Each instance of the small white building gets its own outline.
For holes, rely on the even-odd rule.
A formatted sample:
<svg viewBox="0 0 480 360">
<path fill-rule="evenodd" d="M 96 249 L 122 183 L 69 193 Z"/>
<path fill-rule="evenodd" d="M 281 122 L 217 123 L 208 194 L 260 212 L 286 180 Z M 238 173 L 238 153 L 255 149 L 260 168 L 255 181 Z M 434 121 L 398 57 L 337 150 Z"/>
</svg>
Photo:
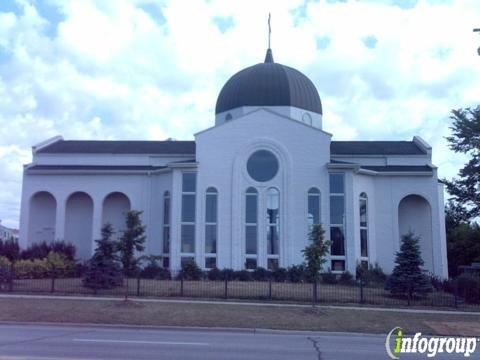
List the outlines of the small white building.
<svg viewBox="0 0 480 360">
<path fill-rule="evenodd" d="M 195 134 L 195 141 L 74 141 L 56 137 L 34 146 L 32 162 L 24 167 L 20 230 L 21 246 L 41 241 L 62 240 L 76 244 L 79 259 L 87 259 L 94 251 L 94 239 L 99 239 L 102 225 L 108 222 L 113 224 L 117 237 L 125 227 L 124 218 L 129 209 L 141 210 L 147 229 L 146 252 L 165 255 L 165 265 L 176 271 L 185 259 L 193 259 L 204 269 L 215 267 L 239 269 L 285 267 L 303 262 L 301 250 L 309 243 L 308 235 L 311 224 L 323 224 L 327 237 L 333 241 L 328 267 L 337 272 L 347 270 L 354 273 L 358 262 L 378 263 L 387 273 L 393 269 L 395 253 L 399 250 L 401 235 L 411 230 L 421 236 L 421 249 L 426 269 L 439 277 L 447 277 L 446 238 L 445 234 L 443 188 L 437 177 L 437 169 L 432 163 L 432 148 L 417 135 L 410 141 L 332 141 L 332 135 L 323 129 L 321 101 L 314 84 L 299 71 L 274 62 L 269 48 L 265 61 L 240 71 L 228 80 L 217 99 L 214 126 Z"/>
<path fill-rule="evenodd" d="M 1 241 L 10 240 L 18 241 L 19 237 L 19 233 L 18 229 L 15 229 L 7 227 L 3 225 L 2 224 L 0 219 L 0 239 Z"/>
</svg>

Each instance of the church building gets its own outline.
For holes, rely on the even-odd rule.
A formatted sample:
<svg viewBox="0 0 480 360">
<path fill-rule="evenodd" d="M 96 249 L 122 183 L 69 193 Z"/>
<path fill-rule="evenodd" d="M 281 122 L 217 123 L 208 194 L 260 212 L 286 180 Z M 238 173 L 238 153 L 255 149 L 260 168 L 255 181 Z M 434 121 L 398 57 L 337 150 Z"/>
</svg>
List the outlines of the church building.
<svg viewBox="0 0 480 360">
<path fill-rule="evenodd" d="M 146 227 L 146 254 L 163 255 L 163 265 L 177 271 L 183 262 L 193 258 L 202 269 L 219 268 L 248 269 L 286 267 L 303 262 L 302 250 L 309 242 L 309 232 L 313 224 L 321 224 L 332 244 L 326 267 L 337 273 L 349 270 L 353 275 L 358 263 L 378 264 L 388 273 L 392 271 L 402 235 L 411 230 L 420 237 L 421 254 L 427 271 L 440 277 L 447 277 L 447 267 L 443 188 L 437 177 L 437 169 L 432 163 L 432 148 L 418 135 L 407 141 L 334 141 L 331 134 L 323 129 L 321 99 L 312 81 L 298 70 L 275 62 L 269 48 L 264 61 L 232 75 L 221 90 L 216 103 L 214 126 L 196 133 L 194 141 L 88 141 L 66 140 L 59 136 L 33 146 L 32 162 L 24 167 L 20 228 L 20 244 L 24 247 L 35 242 L 61 240 L 75 244 L 78 259 L 87 259 L 92 255 L 103 224 L 112 223 L 117 238 L 125 228 L 125 215 L 131 209 L 142 211 L 142 219 Z"/>
</svg>

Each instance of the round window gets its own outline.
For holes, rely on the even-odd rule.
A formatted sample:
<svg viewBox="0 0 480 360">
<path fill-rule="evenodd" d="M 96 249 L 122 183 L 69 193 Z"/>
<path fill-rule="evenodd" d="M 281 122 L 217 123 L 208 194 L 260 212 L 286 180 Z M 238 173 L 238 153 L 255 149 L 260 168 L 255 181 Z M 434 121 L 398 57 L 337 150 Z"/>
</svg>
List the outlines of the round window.
<svg viewBox="0 0 480 360">
<path fill-rule="evenodd" d="M 278 161 L 274 154 L 269 151 L 265 150 L 258 150 L 252 154 L 249 158 L 247 162 L 247 171 L 251 178 L 259 182 L 265 182 L 270 180 L 274 178 L 278 171 L 279 166 Z"/>
</svg>

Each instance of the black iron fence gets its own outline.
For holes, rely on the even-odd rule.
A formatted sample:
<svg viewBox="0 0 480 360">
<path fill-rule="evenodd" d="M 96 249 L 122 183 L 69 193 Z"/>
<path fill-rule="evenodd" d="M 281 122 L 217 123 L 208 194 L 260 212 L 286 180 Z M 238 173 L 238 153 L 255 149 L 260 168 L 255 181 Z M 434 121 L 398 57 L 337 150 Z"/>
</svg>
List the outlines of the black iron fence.
<svg viewBox="0 0 480 360">
<path fill-rule="evenodd" d="M 244 281 L 224 279 L 215 281 L 209 280 L 186 280 L 181 277 L 167 280 L 148 279 L 137 277 L 124 278 L 115 286 L 109 289 L 85 287 L 80 277 L 60 277 L 54 273 L 42 278 L 30 279 L 26 278 L 18 279 L 10 268 L 0 268 L 0 293 L 46 294 L 143 297 L 162 298 L 195 298 L 200 299 L 282 301 L 300 303 L 328 304 L 389 306 L 393 307 L 406 306 L 459 309 L 473 311 L 480 311 L 480 289 L 472 293 L 470 289 L 460 291 L 455 282 L 451 283 L 451 287 L 448 291 L 436 289 L 423 296 L 393 296 L 380 284 L 366 284 L 358 280 L 352 281 L 347 284 L 338 284 L 299 282 L 277 282 L 272 279 L 261 281 Z"/>
</svg>

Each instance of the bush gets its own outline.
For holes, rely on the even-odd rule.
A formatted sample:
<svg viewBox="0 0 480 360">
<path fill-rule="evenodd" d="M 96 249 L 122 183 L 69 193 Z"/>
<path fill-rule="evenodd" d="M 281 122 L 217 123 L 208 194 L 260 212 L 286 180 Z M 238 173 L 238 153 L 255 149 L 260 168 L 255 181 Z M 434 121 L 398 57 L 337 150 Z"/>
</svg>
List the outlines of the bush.
<svg viewBox="0 0 480 360">
<path fill-rule="evenodd" d="M 10 261 L 14 261 L 18 259 L 20 255 L 20 249 L 17 241 L 13 240 L 6 240 L 4 241 L 0 240 L 0 256 L 7 258 Z"/>
<path fill-rule="evenodd" d="M 353 276 L 350 272 L 346 271 L 341 274 L 339 280 L 338 278 L 338 283 L 344 285 L 351 286 L 355 284 L 355 281 Z"/>
<path fill-rule="evenodd" d="M 11 263 L 7 257 L 1 256 L 0 257 L 0 288 L 4 285 L 8 284 L 10 280 L 11 272 Z"/>
<path fill-rule="evenodd" d="M 284 282 L 287 280 L 288 276 L 287 269 L 283 268 L 276 268 L 272 273 L 273 280 L 276 282 Z"/>
<path fill-rule="evenodd" d="M 190 260 L 182 264 L 182 268 L 179 274 L 179 278 L 183 278 L 185 280 L 201 280 L 203 274 L 202 271 L 197 265 L 194 260 Z"/>
<path fill-rule="evenodd" d="M 225 280 L 225 279 L 229 280 L 233 280 L 234 278 L 234 270 L 227 268 L 225 268 L 220 271 L 220 280 Z"/>
<path fill-rule="evenodd" d="M 59 253 L 65 255 L 68 260 L 75 261 L 75 256 L 76 250 L 73 244 L 66 243 L 62 241 L 55 241 L 57 242 L 47 243 L 48 242 L 35 243 L 31 245 L 26 249 L 20 252 L 20 258 L 25 260 L 42 259 L 46 258 L 50 252 Z"/>
<path fill-rule="evenodd" d="M 266 269 L 262 267 L 257 267 L 252 273 L 252 279 L 256 281 L 268 281 L 270 277 L 270 272 Z"/>
<path fill-rule="evenodd" d="M 24 260 L 19 260 L 15 262 L 14 267 L 15 275 L 17 279 L 39 279 L 48 277 L 50 274 L 50 269 L 46 258 L 42 259 Z"/>
<path fill-rule="evenodd" d="M 67 257 L 64 253 L 58 253 L 51 251 L 48 255 L 46 259 L 47 265 L 50 272 L 50 276 L 61 277 L 65 277 L 72 276 L 75 271 L 75 262 Z"/>
<path fill-rule="evenodd" d="M 207 276 L 208 280 L 215 281 L 222 280 L 222 273 L 216 266 L 208 271 Z"/>
<path fill-rule="evenodd" d="M 322 273 L 321 276 L 322 282 L 328 284 L 337 284 L 338 282 L 336 274 L 333 274 L 329 269 L 328 272 Z"/>
<path fill-rule="evenodd" d="M 287 273 L 288 281 L 292 282 L 293 283 L 298 283 L 303 281 L 305 277 L 305 270 L 303 265 L 292 265 L 287 269 Z"/>
<path fill-rule="evenodd" d="M 251 274 L 249 271 L 245 270 L 241 270 L 239 271 L 235 271 L 234 274 L 234 279 L 240 281 L 250 281 L 251 279 Z"/>
<path fill-rule="evenodd" d="M 480 276 L 471 274 L 464 273 L 456 278 L 458 295 L 464 299 L 467 303 L 474 304 L 480 304 Z"/>
<path fill-rule="evenodd" d="M 357 265 L 356 272 L 356 277 L 363 282 L 364 285 L 368 285 L 372 284 L 379 285 L 384 285 L 387 279 L 387 275 L 386 275 L 381 267 L 376 262 L 375 265 L 369 264 L 368 266 L 360 264 Z"/>
<path fill-rule="evenodd" d="M 149 262 L 140 272 L 139 276 L 142 278 L 149 279 L 166 280 L 171 279 L 171 275 L 169 270 L 164 268 L 159 265 L 157 260 L 155 258 L 151 258 Z"/>
</svg>

